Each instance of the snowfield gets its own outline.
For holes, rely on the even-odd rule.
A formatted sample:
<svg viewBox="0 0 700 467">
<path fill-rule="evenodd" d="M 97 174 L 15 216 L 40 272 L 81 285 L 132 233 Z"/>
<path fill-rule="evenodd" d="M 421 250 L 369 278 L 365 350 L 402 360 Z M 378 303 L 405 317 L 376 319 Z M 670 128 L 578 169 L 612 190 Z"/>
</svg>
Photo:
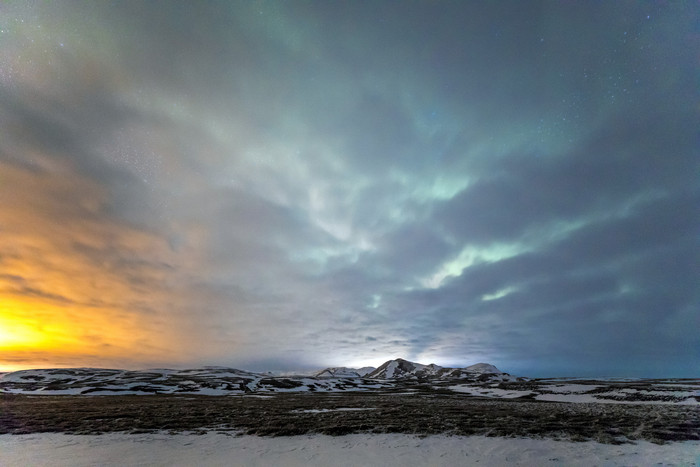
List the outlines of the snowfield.
<svg viewBox="0 0 700 467">
<path fill-rule="evenodd" d="M 99 436 L 47 433 L 27 435 L 0 435 L 0 465 L 15 466 L 83 466 L 106 465 L 135 466 L 286 466 L 451 466 L 464 465 L 495 466 L 653 466 L 698 466 L 700 462 L 700 440 L 658 445 L 644 441 L 621 445 L 519 438 L 464 437 L 443 435 L 422 437 L 398 434 L 356 434 L 337 437 L 319 435 L 270 438 L 213 433 L 203 435 L 183 434 L 172 435 L 164 434 L 132 435 L 111 433 Z"/>
</svg>

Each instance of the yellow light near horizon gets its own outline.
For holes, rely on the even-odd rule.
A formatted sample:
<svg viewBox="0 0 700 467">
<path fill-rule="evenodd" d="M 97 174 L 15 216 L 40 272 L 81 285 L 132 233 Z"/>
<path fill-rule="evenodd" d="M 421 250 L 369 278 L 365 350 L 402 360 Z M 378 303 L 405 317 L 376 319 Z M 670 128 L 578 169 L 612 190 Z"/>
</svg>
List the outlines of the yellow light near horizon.
<svg viewBox="0 0 700 467">
<path fill-rule="evenodd" d="M 0 308 L 0 351 L 7 352 L 15 350 L 46 350 L 56 347 L 64 348 L 68 342 L 60 338 L 61 331 L 54 322 L 45 319 L 46 315 L 61 316 L 60 310 L 45 304 L 2 297 Z"/>
<path fill-rule="evenodd" d="M 116 309 L 49 303 L 44 300 L 0 294 L 0 372 L 13 371 L 19 369 L 76 366 L 122 365 L 132 360 L 157 359 L 169 354 L 167 336 L 156 334 L 151 330 L 143 328 L 143 322 L 138 315 L 129 315 Z"/>
<path fill-rule="evenodd" d="M 6 350 L 19 347 L 35 347 L 40 345 L 46 341 L 45 336 L 39 331 L 32 326 L 25 323 L 17 322 L 12 321 L 0 316 L 0 350 Z"/>
<path fill-rule="evenodd" d="M 48 170 L 27 170 L 20 166 L 0 163 L 0 200 L 7 200 L 0 210 L 1 241 L 0 250 L 0 372 L 10 368 L 85 366 L 121 366 L 151 365 L 190 357 L 182 342 L 192 336 L 193 323 L 187 315 L 170 312 L 185 293 L 173 287 L 179 277 L 176 265 L 188 267 L 198 261 L 196 251 L 191 255 L 173 252 L 167 239 L 153 232 L 142 230 L 102 212 L 100 206 L 109 199 L 109 192 L 102 186 L 74 171 L 72 164 L 43 167 Z M 54 160 L 48 155 L 36 153 L 36 160 L 45 161 Z"/>
<path fill-rule="evenodd" d="M 5 307 L 0 307 L 0 354 L 5 355 L 11 355 L 17 352 L 35 351 L 49 346 L 49 342 L 46 335 L 37 327 L 37 323 L 26 322 L 21 318 L 17 317 L 14 313 L 8 313 Z M 27 362 L 20 364 L 13 364 L 3 361 L 0 357 L 0 372 L 8 372 L 26 369 L 29 367 L 46 366 L 39 363 L 35 364 Z"/>
</svg>

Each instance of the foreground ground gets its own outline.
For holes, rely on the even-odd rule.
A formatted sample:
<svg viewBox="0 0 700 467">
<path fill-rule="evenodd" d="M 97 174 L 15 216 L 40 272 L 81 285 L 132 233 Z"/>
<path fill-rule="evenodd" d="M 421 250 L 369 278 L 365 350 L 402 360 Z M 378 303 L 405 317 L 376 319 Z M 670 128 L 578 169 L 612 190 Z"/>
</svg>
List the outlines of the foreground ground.
<svg viewBox="0 0 700 467">
<path fill-rule="evenodd" d="M 544 402 L 518 399 L 488 399 L 450 392 L 367 392 L 318 393 L 230 396 L 225 397 L 160 395 L 137 396 L 35 396 L 0 394 L 0 434 L 24 434 L 55 432 L 84 435 L 117 432 L 133 434 L 156 433 L 209 433 L 275 436 L 292 436 L 317 434 L 338 436 L 356 433 L 471 436 L 548 438 L 556 440 L 593 441 L 609 444 L 619 444 L 639 440 L 660 444 L 670 441 L 700 440 L 700 410 L 695 406 L 673 405 L 575 403 Z"/>
<path fill-rule="evenodd" d="M 603 444 L 591 441 L 585 442 L 556 441 L 548 439 L 506 438 L 477 436 L 465 437 L 439 435 L 426 437 L 397 434 L 358 434 L 336 437 L 317 435 L 282 437 L 237 436 L 220 433 L 210 433 L 199 436 L 189 434 L 131 434 L 112 433 L 99 436 L 44 433 L 28 435 L 0 435 L 0 465 L 46 467 L 110 465 L 131 466 L 286 466 L 448 466 L 465 465 L 488 466 L 687 466 L 698 467 L 700 460 L 700 441 L 689 441 L 659 445 L 643 441 L 620 445 Z"/>
</svg>

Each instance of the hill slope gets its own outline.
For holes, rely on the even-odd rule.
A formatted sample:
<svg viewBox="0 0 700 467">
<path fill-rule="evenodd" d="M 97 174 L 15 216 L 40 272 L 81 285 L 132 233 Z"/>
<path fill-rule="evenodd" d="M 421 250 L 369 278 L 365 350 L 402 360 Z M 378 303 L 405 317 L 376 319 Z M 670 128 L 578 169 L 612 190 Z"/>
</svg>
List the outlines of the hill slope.
<svg viewBox="0 0 700 467">
<path fill-rule="evenodd" d="M 0 394 L 69 395 L 180 394 L 217 395 L 271 394 L 276 393 L 368 391 L 377 391 L 386 394 L 401 394 L 434 391 L 460 393 L 466 397 L 534 400 L 564 402 L 643 404 L 671 404 L 700 405 L 700 380 L 595 380 L 573 379 L 532 380 L 512 376 L 499 370 L 493 365 L 481 363 L 462 368 L 445 368 L 434 364 L 426 365 L 395 358 L 386 362 L 364 376 L 359 376 L 370 369 L 329 368 L 311 376 L 275 376 L 222 367 L 210 367 L 183 370 L 161 369 L 138 371 L 87 368 L 27 370 L 4 374 L 0 378 Z"/>
<path fill-rule="evenodd" d="M 483 381 L 515 381 L 517 378 L 501 371 L 493 365 L 484 363 L 480 363 L 463 368 L 449 368 L 443 367 L 433 364 L 426 365 L 412 362 L 399 358 L 394 360 L 389 360 L 367 375 L 370 378 L 385 380 L 408 379 L 436 379 L 440 380 L 455 379 L 469 379 Z"/>
</svg>

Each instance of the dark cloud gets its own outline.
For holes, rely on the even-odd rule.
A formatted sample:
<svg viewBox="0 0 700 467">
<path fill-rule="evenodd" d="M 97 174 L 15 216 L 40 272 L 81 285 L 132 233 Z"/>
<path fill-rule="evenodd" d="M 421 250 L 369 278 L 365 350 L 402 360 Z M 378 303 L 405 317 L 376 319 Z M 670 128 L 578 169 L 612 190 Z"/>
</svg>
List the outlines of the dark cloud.
<svg viewBox="0 0 700 467">
<path fill-rule="evenodd" d="M 516 239 L 529 229 L 550 222 L 573 221 L 586 216 L 604 214 L 606 210 L 623 208 L 637 198 L 652 197 L 692 189 L 695 181 L 689 168 L 698 166 L 694 153 L 689 122 L 699 122 L 696 114 L 687 113 L 658 123 L 635 120 L 633 125 L 625 121 L 616 121 L 596 133 L 569 154 L 554 155 L 550 158 L 530 153 L 509 158 L 491 169 L 493 175 L 487 175 L 435 210 L 434 215 L 436 221 L 445 223 L 448 230 L 463 241 L 480 243 Z M 684 134 L 679 141 L 677 130 Z"/>
<path fill-rule="evenodd" d="M 494 262 L 478 264 L 468 268 L 437 290 L 412 292 L 401 298 L 400 305 L 410 321 L 422 323 L 424 339 L 417 343 L 419 349 L 431 346 L 438 336 L 462 324 L 469 335 L 470 323 L 491 322 L 490 331 L 481 342 L 505 360 L 518 360 L 523 348 L 546 357 L 553 355 L 569 355 L 569 365 L 612 373 L 619 371 L 619 358 L 628 359 L 635 372 L 647 362 L 659 372 L 674 353 L 683 353 L 689 348 L 697 348 L 692 315 L 699 298 L 693 272 L 700 258 L 697 247 L 698 205 L 696 196 L 680 196 L 648 202 L 620 218 L 606 219 L 582 227 L 558 242 L 551 242 L 537 250 Z M 543 371 L 569 372 L 564 363 L 538 362 Z M 678 366 L 692 372 L 696 365 L 691 359 Z M 508 348 L 500 344 L 510 333 Z"/>
</svg>

